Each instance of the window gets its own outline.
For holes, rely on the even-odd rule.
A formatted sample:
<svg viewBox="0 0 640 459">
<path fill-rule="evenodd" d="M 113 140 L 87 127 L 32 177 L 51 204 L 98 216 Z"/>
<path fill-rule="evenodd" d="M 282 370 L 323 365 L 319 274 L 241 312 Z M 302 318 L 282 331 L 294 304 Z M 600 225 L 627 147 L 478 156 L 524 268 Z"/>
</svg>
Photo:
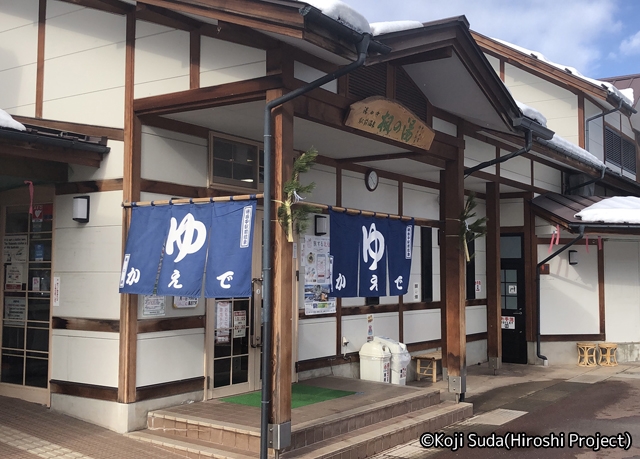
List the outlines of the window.
<svg viewBox="0 0 640 459">
<path fill-rule="evenodd" d="M 617 166 L 624 171 L 634 174 L 636 173 L 636 152 L 635 145 L 631 142 L 624 138 L 618 133 L 607 127 L 605 130 L 605 162 L 611 165 Z"/>
<path fill-rule="evenodd" d="M 264 153 L 259 144 L 248 141 L 241 141 L 227 136 L 211 133 L 209 139 L 210 160 L 209 165 L 209 186 L 220 185 L 228 185 L 253 190 L 258 190 L 262 189 L 264 178 Z"/>
</svg>

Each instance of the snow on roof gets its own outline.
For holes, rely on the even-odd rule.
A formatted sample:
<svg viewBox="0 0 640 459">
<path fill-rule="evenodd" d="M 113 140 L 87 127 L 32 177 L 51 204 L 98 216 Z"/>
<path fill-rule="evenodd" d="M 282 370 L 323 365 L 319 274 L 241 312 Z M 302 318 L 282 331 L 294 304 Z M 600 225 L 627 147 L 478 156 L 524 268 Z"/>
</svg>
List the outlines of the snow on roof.
<svg viewBox="0 0 640 459">
<path fill-rule="evenodd" d="M 22 124 L 16 121 L 5 111 L 0 108 L 0 127 L 13 129 L 21 131 L 25 131 L 26 127 Z"/>
<path fill-rule="evenodd" d="M 390 33 L 424 27 L 423 23 L 417 21 L 409 20 L 400 21 L 378 22 L 370 24 L 371 31 L 374 36 Z"/>
<path fill-rule="evenodd" d="M 575 217 L 580 219 L 585 222 L 596 223 L 617 223 L 640 224 L 640 198 L 636 197 L 610 197 L 602 200 L 590 206 L 575 214 Z"/>
<path fill-rule="evenodd" d="M 520 52 L 534 57 L 561 70 L 571 74 L 596 86 L 606 89 L 610 94 L 614 94 L 624 100 L 629 106 L 633 106 L 634 100 L 633 88 L 628 88 L 622 91 L 618 89 L 611 83 L 590 78 L 585 76 L 576 69 L 572 67 L 559 64 L 549 60 L 541 53 L 527 49 L 500 39 L 492 38 L 494 40 Z"/>
<path fill-rule="evenodd" d="M 547 127 L 547 119 L 542 113 L 535 109 L 527 105 L 516 100 L 517 105 L 526 117 L 530 118 L 537 122 L 542 126 Z"/>
<path fill-rule="evenodd" d="M 339 0 L 304 0 L 303 2 L 308 4 L 318 9 L 325 15 L 343 24 L 359 33 L 371 33 L 370 26 L 368 20 L 353 8 Z"/>
<path fill-rule="evenodd" d="M 549 147 L 564 154 L 569 157 L 598 169 L 602 170 L 606 167 L 604 163 L 595 156 L 589 152 L 559 136 L 556 133 L 551 140 L 546 140 L 538 138 L 537 141 L 541 144 Z"/>
</svg>

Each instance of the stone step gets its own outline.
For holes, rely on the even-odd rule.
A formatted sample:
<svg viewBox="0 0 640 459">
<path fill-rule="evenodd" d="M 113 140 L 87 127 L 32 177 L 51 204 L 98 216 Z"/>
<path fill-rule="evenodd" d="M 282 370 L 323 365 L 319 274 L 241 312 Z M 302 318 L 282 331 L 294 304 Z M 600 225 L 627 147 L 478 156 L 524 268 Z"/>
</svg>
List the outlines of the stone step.
<svg viewBox="0 0 640 459">
<path fill-rule="evenodd" d="M 434 432 L 454 423 L 465 419 L 471 416 L 473 411 L 472 403 L 456 403 L 452 401 L 445 401 L 436 406 L 432 406 L 421 410 L 412 412 L 375 424 L 303 447 L 286 452 L 280 456 L 284 459 L 333 459 L 354 458 L 361 459 L 373 456 L 395 446 L 419 439 L 421 434 L 425 432 Z"/>
<path fill-rule="evenodd" d="M 180 438 L 160 431 L 144 430 L 126 434 L 129 438 L 140 441 L 150 443 L 157 447 L 164 449 L 174 454 L 191 459 L 203 459 L 207 458 L 218 459 L 255 459 L 259 453 L 255 453 L 223 445 L 213 445 L 209 442 L 204 441 L 192 438 Z M 269 450 L 269 458 L 275 457 L 273 450 Z"/>
<path fill-rule="evenodd" d="M 292 425 L 290 450 L 305 447 L 347 433 L 436 405 L 440 402 L 440 391 L 414 390 L 402 395 L 348 410 L 336 412 L 327 416 Z M 258 454 L 260 445 L 260 429 L 190 415 L 173 413 L 169 410 L 156 410 L 148 413 L 148 430 L 165 434 L 185 441 L 196 440 L 207 442 L 213 447 L 222 445 L 253 454 Z"/>
</svg>

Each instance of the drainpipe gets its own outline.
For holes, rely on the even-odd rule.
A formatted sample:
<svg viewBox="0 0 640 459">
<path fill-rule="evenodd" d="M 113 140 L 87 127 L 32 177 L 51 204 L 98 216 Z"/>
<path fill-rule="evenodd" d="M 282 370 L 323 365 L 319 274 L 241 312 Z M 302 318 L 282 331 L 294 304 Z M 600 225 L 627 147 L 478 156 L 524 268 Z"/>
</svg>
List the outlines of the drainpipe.
<svg viewBox="0 0 640 459">
<path fill-rule="evenodd" d="M 353 71 L 364 64 L 371 40 L 371 34 L 356 34 L 360 41 L 355 43 L 358 54 L 357 60 L 342 68 L 267 103 L 265 109 L 264 120 L 264 215 L 267 222 L 264 226 L 264 238 L 262 267 L 263 287 L 263 312 L 262 316 L 263 334 L 262 379 L 260 459 L 268 459 L 268 435 L 272 369 L 271 365 L 272 329 L 271 312 L 272 270 L 271 261 L 272 257 L 271 236 L 271 206 L 272 202 L 271 183 L 271 154 L 272 132 L 271 112 L 274 108 Z"/>
<path fill-rule="evenodd" d="M 464 176 L 465 178 L 469 176 L 473 173 L 477 171 L 496 164 L 501 163 L 520 155 L 530 151 L 532 144 L 533 131 L 529 129 L 525 131 L 525 138 L 526 142 L 524 147 L 518 150 L 507 155 L 484 162 L 470 168 L 464 170 Z"/>
<path fill-rule="evenodd" d="M 579 235 L 569 243 L 536 265 L 536 277 L 537 299 L 536 309 L 537 313 L 537 317 L 536 344 L 537 344 L 536 351 L 536 356 L 543 361 L 544 366 L 548 366 L 548 360 L 546 356 L 542 355 L 540 349 L 541 345 L 540 318 L 540 307 L 541 303 L 540 298 L 540 271 L 542 266 L 552 259 L 560 254 L 579 241 L 584 237 L 585 226 L 581 225 L 579 228 Z"/>
<path fill-rule="evenodd" d="M 607 167 L 603 165 L 600 177 L 595 178 L 586 182 L 579 184 L 569 188 L 566 188 L 564 194 L 570 194 L 570 192 L 575 190 L 589 185 L 600 181 L 604 178 L 606 171 Z"/>
<path fill-rule="evenodd" d="M 585 150 L 589 151 L 589 145 L 590 141 L 589 132 L 589 123 L 594 120 L 598 118 L 603 117 L 614 112 L 621 110 L 624 101 L 620 98 L 618 107 L 614 107 L 614 108 L 605 112 L 600 113 L 590 117 L 585 120 Z"/>
</svg>

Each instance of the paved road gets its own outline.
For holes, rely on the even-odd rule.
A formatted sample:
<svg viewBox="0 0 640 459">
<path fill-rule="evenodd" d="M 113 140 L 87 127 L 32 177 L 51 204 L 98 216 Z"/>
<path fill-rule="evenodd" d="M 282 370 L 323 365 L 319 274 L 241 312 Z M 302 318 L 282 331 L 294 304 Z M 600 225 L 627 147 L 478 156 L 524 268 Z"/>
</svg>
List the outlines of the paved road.
<svg viewBox="0 0 640 459">
<path fill-rule="evenodd" d="M 424 448 L 417 442 L 398 447 L 376 456 L 380 459 L 465 458 L 513 457 L 522 458 L 576 458 L 580 459 L 640 457 L 640 368 L 636 366 L 616 375 L 583 375 L 567 380 L 534 381 L 489 390 L 478 395 L 468 397 L 467 401 L 474 403 L 474 417 L 444 430 L 440 443 L 448 442 L 455 451 L 444 448 Z M 509 431 L 514 439 L 511 443 L 516 447 L 508 451 L 501 443 L 508 435 Z M 528 441 L 531 445 L 536 442 L 551 445 L 547 448 L 517 447 L 518 443 L 523 445 Z M 424 441 L 435 441 L 435 437 L 429 437 Z"/>
</svg>

